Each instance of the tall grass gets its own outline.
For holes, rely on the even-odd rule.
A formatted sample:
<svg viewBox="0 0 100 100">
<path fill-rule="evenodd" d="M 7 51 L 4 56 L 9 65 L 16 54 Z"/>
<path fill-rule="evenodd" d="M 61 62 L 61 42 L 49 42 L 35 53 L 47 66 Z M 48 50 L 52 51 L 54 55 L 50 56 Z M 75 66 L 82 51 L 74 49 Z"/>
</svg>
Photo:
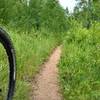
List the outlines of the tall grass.
<svg viewBox="0 0 100 100">
<path fill-rule="evenodd" d="M 8 62 L 7 55 L 3 46 L 0 44 L 0 90 L 1 88 L 0 96 L 0 100 L 6 99 L 7 91 L 8 87 L 7 89 L 8 85 L 8 81 L 9 77 L 8 70 L 10 68 L 6 67 L 8 66 Z M 6 78 L 5 79 L 5 77 L 6 77 Z"/>
<path fill-rule="evenodd" d="M 17 71 L 16 90 L 14 98 L 14 100 L 29 100 L 31 88 L 32 88 L 31 84 L 30 80 L 31 81 L 35 74 L 39 71 L 40 67 L 40 66 L 49 55 L 50 53 L 57 44 L 57 39 L 52 35 L 50 35 L 46 36 L 40 33 L 37 33 L 37 35 L 30 34 L 26 34 L 22 32 L 23 33 L 17 33 L 17 32 L 13 30 L 14 31 L 9 31 L 9 34 L 14 44 L 15 50 L 16 50 L 17 62 Z M 0 56 L 0 59 L 2 59 L 2 56 Z"/>
<path fill-rule="evenodd" d="M 80 27 L 82 26 L 71 29 L 67 34 L 66 32 L 66 37 L 64 38 L 63 45 L 63 51 L 61 59 L 59 64 L 59 68 L 60 80 L 62 89 L 63 97 L 64 95 L 64 100 L 99 100 L 100 98 L 100 31 L 99 24 L 96 24 L 96 27 L 93 26 L 90 30 L 82 29 L 84 28 Z"/>
</svg>

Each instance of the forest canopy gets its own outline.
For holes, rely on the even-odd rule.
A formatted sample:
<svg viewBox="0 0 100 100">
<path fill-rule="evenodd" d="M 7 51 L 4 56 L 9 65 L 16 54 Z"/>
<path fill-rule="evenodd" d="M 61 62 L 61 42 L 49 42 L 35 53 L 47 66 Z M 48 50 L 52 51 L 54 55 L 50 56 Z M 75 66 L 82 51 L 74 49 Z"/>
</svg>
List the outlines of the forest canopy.
<svg viewBox="0 0 100 100">
<path fill-rule="evenodd" d="M 58 0 L 8 0 L 0 0 L 0 23 L 2 23 L 6 25 L 10 25 L 12 27 L 21 28 L 21 29 L 26 31 L 30 31 L 34 28 L 36 30 L 38 30 L 42 28 L 46 29 L 50 31 L 59 31 L 59 32 L 63 31 L 67 31 L 70 25 L 69 19 L 73 18 L 79 22 L 81 21 L 85 27 L 86 26 L 89 27 L 91 22 L 96 21 L 100 21 L 100 8 L 99 3 L 100 5 L 100 0 L 76 0 L 77 2 L 76 7 L 75 5 L 74 12 L 71 14 L 69 13 L 68 8 L 64 9 L 60 5 Z"/>
</svg>

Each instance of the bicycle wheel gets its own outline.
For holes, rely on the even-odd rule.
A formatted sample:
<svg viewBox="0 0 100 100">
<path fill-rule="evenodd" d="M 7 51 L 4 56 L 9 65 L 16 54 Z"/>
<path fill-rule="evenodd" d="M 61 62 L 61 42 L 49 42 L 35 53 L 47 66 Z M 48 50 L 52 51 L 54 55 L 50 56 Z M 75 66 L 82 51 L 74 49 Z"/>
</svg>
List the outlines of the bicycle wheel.
<svg viewBox="0 0 100 100">
<path fill-rule="evenodd" d="M 11 40 L 8 35 L 4 30 L 0 28 L 0 100 L 12 100 L 12 98 L 14 94 L 15 83 L 16 77 L 16 62 L 15 51 L 13 46 Z"/>
</svg>

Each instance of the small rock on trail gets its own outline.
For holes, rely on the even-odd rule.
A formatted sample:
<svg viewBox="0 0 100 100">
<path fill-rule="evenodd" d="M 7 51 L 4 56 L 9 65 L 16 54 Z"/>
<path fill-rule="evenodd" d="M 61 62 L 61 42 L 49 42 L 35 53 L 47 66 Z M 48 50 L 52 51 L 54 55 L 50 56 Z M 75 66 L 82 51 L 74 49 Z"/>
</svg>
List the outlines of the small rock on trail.
<svg viewBox="0 0 100 100">
<path fill-rule="evenodd" d="M 62 100 L 61 97 L 60 91 L 58 90 L 60 90 L 59 86 L 58 71 L 57 65 L 59 62 L 60 57 L 61 53 L 61 48 L 60 46 L 56 48 L 53 53 L 50 57 L 48 61 L 43 65 L 43 70 L 41 70 L 41 72 L 37 75 L 35 79 L 36 83 L 34 84 L 33 82 L 33 86 L 34 90 L 32 95 L 31 100 Z"/>
</svg>

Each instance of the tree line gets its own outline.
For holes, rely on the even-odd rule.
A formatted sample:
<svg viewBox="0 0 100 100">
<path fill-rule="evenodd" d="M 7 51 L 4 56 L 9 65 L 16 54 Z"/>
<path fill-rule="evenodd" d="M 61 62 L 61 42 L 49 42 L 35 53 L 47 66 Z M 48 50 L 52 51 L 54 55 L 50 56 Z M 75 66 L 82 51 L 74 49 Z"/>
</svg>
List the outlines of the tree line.
<svg viewBox="0 0 100 100">
<path fill-rule="evenodd" d="M 75 0 L 78 2 L 75 8 L 74 9 L 74 15 L 75 19 L 82 22 L 84 24 L 82 25 L 88 28 L 91 27 L 92 24 L 96 21 L 100 22 L 100 5 L 99 7 L 100 3 L 100 0 Z"/>
<path fill-rule="evenodd" d="M 6 0 L 0 0 L 0 22 L 2 22 L 4 24 L 8 24 L 14 26 L 12 27 L 24 28 L 24 30 L 31 30 L 33 28 L 36 30 L 38 30 L 42 28 L 46 28 L 47 30 L 58 31 L 62 31 L 66 29 L 66 17 L 64 11 L 64 10 L 60 5 L 57 0 L 8 0 L 10 1 Z"/>
<path fill-rule="evenodd" d="M 22 30 L 30 32 L 33 28 L 36 32 L 38 30 L 45 29 L 49 31 L 58 32 L 63 32 L 68 30 L 70 26 L 72 18 L 73 19 L 78 21 L 76 22 L 80 22 L 84 25 L 83 26 L 88 28 L 91 26 L 91 22 L 98 21 L 100 21 L 100 8 L 99 3 L 100 5 L 100 0 L 76 0 L 77 2 L 76 7 L 75 5 L 74 11 L 71 15 L 69 12 L 67 7 L 66 10 L 61 7 L 58 0 L 8 0 L 0 0 L 0 23 L 4 24 L 5 25 L 9 25 L 12 27 L 22 29 Z"/>
</svg>

